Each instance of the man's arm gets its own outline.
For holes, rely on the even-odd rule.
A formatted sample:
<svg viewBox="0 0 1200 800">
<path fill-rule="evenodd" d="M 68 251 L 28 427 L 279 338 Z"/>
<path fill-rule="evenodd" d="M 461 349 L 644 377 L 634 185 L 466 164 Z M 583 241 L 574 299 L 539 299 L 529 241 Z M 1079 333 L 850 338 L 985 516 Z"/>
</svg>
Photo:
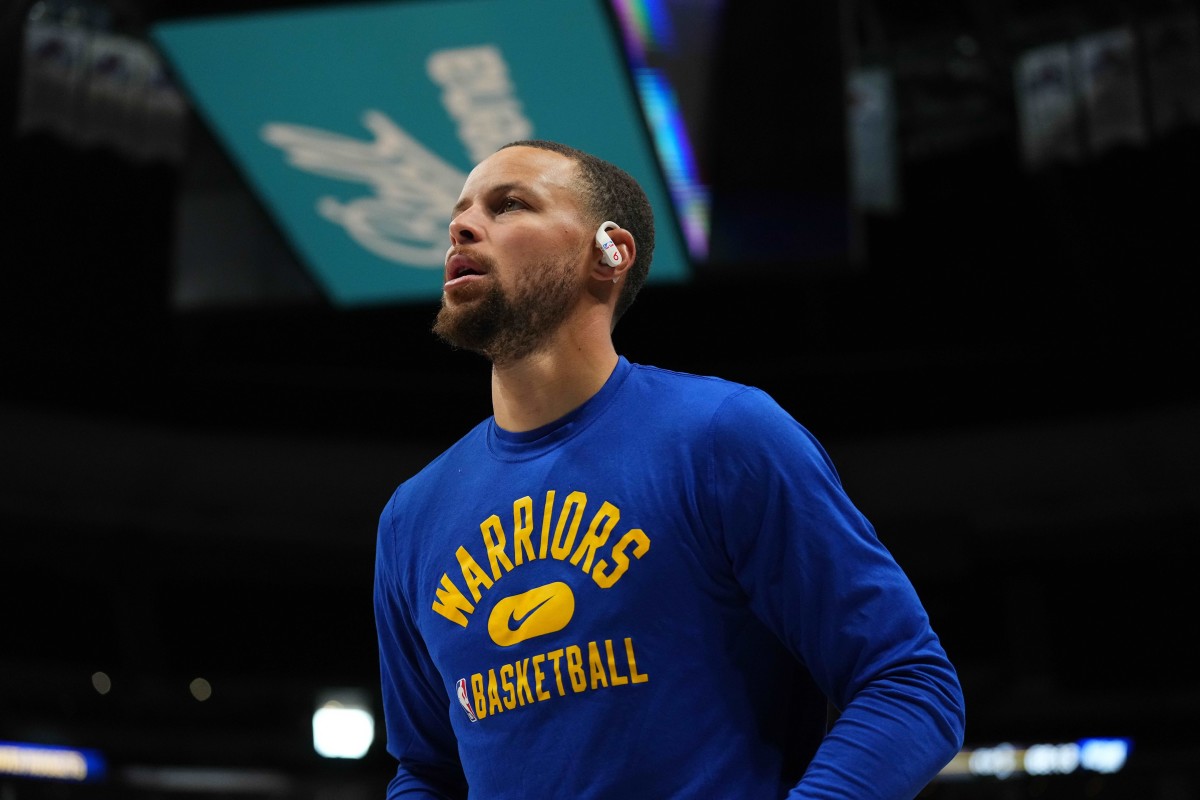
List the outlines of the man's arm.
<svg viewBox="0 0 1200 800">
<path fill-rule="evenodd" d="M 818 687 L 841 712 L 797 786 L 789 793 L 790 800 L 867 800 L 912 800 L 961 748 L 965 724 L 963 696 L 957 674 L 934 631 L 911 582 L 844 491 L 830 459 L 816 439 L 766 395 L 753 389 L 730 400 L 718 417 L 713 463 L 723 537 L 733 568 L 754 609 L 808 669 Z"/>
<path fill-rule="evenodd" d="M 463 800 L 468 793 L 448 712 L 448 702 L 439 677 L 402 595 L 396 576 L 394 514 L 395 496 L 380 517 L 375 568 L 374 604 L 380 660 L 381 683 L 388 752 L 398 761 L 397 772 L 388 785 L 387 798 L 425 798 L 440 800 Z"/>
</svg>

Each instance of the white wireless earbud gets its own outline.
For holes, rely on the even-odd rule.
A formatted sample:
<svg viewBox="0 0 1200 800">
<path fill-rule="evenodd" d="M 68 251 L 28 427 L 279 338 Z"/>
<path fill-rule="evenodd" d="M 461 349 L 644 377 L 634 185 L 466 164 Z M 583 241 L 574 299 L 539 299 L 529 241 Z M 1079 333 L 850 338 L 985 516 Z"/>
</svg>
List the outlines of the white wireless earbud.
<svg viewBox="0 0 1200 800">
<path fill-rule="evenodd" d="M 620 228 L 617 224 L 611 221 L 605 221 L 599 228 L 595 236 L 596 245 L 600 249 L 603 261 L 607 266 L 616 268 L 622 261 L 622 256 L 620 251 L 607 233 L 607 229 Z"/>
</svg>

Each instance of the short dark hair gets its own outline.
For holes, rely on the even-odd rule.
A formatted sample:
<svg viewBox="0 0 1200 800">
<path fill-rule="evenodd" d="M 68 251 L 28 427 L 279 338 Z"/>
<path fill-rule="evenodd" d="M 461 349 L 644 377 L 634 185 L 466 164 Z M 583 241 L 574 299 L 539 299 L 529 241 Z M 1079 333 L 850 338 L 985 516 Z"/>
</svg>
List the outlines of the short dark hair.
<svg viewBox="0 0 1200 800">
<path fill-rule="evenodd" d="M 642 187 L 630 174 L 614 164 L 584 151 L 558 142 L 538 139 L 512 141 L 499 149 L 520 146 L 542 149 L 557 153 L 575 161 L 582 181 L 581 195 L 587 210 L 593 217 L 592 224 L 598 227 L 604 221 L 611 220 L 632 234 L 636 243 L 636 256 L 632 266 L 627 270 L 623 287 L 614 311 L 614 325 L 631 305 L 646 280 L 652 260 L 655 242 L 655 233 L 653 209 Z"/>
</svg>

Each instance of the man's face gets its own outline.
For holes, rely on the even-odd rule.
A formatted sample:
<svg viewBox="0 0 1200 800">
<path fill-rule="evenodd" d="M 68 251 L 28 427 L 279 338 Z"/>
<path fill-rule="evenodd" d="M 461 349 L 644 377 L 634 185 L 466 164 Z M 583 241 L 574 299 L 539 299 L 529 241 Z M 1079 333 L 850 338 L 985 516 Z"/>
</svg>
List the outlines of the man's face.
<svg viewBox="0 0 1200 800">
<path fill-rule="evenodd" d="M 537 350 L 558 330 L 582 296 L 589 263 L 594 260 L 590 234 L 577 194 L 576 164 L 571 160 L 554 152 L 528 147 L 512 147 L 500 151 L 481 162 L 469 175 L 452 214 L 443 299 L 433 332 L 450 344 L 484 354 L 496 364 L 511 362 Z"/>
</svg>

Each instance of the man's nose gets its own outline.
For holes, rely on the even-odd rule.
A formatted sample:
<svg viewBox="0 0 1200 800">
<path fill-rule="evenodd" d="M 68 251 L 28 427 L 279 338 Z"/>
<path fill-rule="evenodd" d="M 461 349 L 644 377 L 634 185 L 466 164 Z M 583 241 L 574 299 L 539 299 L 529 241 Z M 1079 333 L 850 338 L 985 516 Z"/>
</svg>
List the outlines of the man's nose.
<svg viewBox="0 0 1200 800">
<path fill-rule="evenodd" d="M 452 244 L 458 244 L 479 241 L 481 230 L 478 217 L 470 209 L 466 209 L 452 218 L 449 225 L 449 231 Z"/>
</svg>

